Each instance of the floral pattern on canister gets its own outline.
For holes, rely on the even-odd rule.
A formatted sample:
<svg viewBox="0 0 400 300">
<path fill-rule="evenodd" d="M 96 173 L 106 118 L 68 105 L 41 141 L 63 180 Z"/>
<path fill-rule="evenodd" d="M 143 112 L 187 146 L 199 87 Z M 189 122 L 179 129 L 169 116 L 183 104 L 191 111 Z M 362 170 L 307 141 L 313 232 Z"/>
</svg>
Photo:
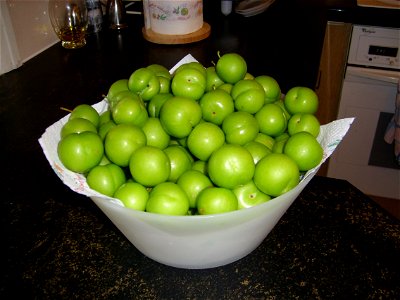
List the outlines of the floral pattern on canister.
<svg viewBox="0 0 400 300">
<path fill-rule="evenodd" d="M 150 0 L 149 3 L 150 14 L 152 19 L 169 21 L 180 20 L 187 20 L 201 16 L 202 16 L 203 12 L 203 6 L 201 0 L 184 1 L 152 1 Z"/>
</svg>

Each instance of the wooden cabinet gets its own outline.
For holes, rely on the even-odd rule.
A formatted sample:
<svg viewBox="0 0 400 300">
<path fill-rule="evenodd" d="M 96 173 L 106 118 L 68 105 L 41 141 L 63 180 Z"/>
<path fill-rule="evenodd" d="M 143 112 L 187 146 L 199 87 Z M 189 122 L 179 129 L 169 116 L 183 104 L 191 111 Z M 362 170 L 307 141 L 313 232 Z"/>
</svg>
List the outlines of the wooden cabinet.
<svg viewBox="0 0 400 300">
<path fill-rule="evenodd" d="M 341 92 L 342 85 L 344 77 L 348 50 L 350 41 L 352 24 L 347 23 L 329 21 L 326 28 L 324 42 L 320 61 L 319 76 L 315 90 L 317 92 L 319 99 L 319 108 L 317 114 L 318 119 L 320 120 L 321 124 L 325 124 L 337 119 L 337 115 Z M 326 161 L 320 169 L 318 175 L 326 176 L 329 161 Z"/>
</svg>

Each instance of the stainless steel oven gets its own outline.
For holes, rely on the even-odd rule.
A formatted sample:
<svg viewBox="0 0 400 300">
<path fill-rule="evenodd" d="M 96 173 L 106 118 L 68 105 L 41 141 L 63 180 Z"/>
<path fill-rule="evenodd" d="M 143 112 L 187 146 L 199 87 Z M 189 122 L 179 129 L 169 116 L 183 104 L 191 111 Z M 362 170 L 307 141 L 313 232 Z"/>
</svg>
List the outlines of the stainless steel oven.
<svg viewBox="0 0 400 300">
<path fill-rule="evenodd" d="M 345 138 L 336 150 L 329 161 L 328 176 L 347 180 L 367 194 L 371 195 L 400 200 L 400 167 L 395 157 L 393 144 L 385 142 L 384 137 L 387 127 L 396 110 L 396 99 L 400 75 L 400 30 L 396 28 L 390 28 L 353 25 L 352 34 L 338 114 L 338 118 L 355 117 L 353 124 Z"/>
</svg>

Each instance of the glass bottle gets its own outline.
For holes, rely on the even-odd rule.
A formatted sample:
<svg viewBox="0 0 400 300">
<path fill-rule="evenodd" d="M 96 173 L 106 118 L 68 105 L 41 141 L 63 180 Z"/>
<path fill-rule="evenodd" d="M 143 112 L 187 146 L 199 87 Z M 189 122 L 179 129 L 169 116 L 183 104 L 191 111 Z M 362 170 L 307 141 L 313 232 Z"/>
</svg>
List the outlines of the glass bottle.
<svg viewBox="0 0 400 300">
<path fill-rule="evenodd" d="M 83 47 L 86 43 L 86 35 L 88 22 L 86 5 L 85 0 L 49 0 L 48 9 L 49 17 L 54 30 L 61 41 L 64 48 L 73 49 Z"/>
<path fill-rule="evenodd" d="M 128 26 L 125 19 L 126 17 L 125 7 L 122 1 L 123 0 L 108 0 L 107 3 L 106 13 L 108 18 L 108 25 L 110 29 L 122 29 L 127 27 Z"/>
<path fill-rule="evenodd" d="M 100 0 L 86 0 L 86 4 L 88 13 L 88 27 L 87 32 L 90 33 L 94 33 L 98 32 L 102 30 L 103 22 L 103 14 Z"/>
<path fill-rule="evenodd" d="M 221 0 L 221 12 L 226 16 L 228 16 L 232 11 L 232 7 L 233 5 L 232 0 Z"/>
</svg>

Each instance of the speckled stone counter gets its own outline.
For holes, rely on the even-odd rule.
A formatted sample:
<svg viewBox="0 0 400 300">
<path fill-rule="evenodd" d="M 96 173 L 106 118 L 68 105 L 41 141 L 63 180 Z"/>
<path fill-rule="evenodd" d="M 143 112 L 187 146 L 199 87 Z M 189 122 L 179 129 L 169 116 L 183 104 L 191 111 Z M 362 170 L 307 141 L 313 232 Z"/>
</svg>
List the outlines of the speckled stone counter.
<svg viewBox="0 0 400 300">
<path fill-rule="evenodd" d="M 278 1 L 261 15 L 246 19 L 233 15 L 226 18 L 217 15 L 210 19 L 212 34 L 208 39 L 189 45 L 157 45 L 146 42 L 141 35 L 142 20 L 135 17 L 130 20 L 129 29 L 119 32 L 104 31 L 89 37 L 87 47 L 73 51 L 64 49 L 58 43 L 26 63 L 18 69 L 0 76 L 0 124 L 2 187 L 0 206 L 3 253 L 1 262 L 0 299 L 288 299 L 400 299 L 400 222 L 394 218 L 347 182 L 321 177 L 314 178 L 259 247 L 243 259 L 225 266 L 203 270 L 178 269 L 159 264 L 141 254 L 120 232 L 90 199 L 73 192 L 61 182 L 51 169 L 41 150 L 38 139 L 47 127 L 66 114 L 60 107 L 71 108 L 80 103 L 94 104 L 103 98 L 112 82 L 130 75 L 135 69 L 151 63 L 160 63 L 170 68 L 187 53 L 191 53 L 201 62 L 208 65 L 217 58 L 217 52 L 237 51 L 247 59 L 250 71 L 255 74 L 268 74 L 276 77 L 284 92 L 293 85 L 306 85 L 311 87 L 315 84 L 327 13 L 318 14 L 319 9 L 286 10 L 292 1 Z"/>
<path fill-rule="evenodd" d="M 24 241 L 12 241 L 15 247 L 8 257 L 13 260 L 14 269 L 8 269 L 7 286 L 1 286 L 8 296 L 23 294 L 35 299 L 278 299 L 378 299 L 396 299 L 400 293 L 400 264 L 398 258 L 400 254 L 400 222 L 388 215 L 382 209 L 347 182 L 316 176 L 305 189 L 261 245 L 245 258 L 228 265 L 211 269 L 199 270 L 176 269 L 154 262 L 138 252 L 89 199 L 59 188 L 63 195 L 54 199 L 49 197 L 40 201 L 40 210 L 35 209 L 36 217 L 20 216 L 29 219 L 41 219 L 40 223 L 22 226 L 29 234 Z M 13 221 L 25 223 L 20 219 Z M 15 204 L 16 211 L 20 205 Z"/>
</svg>

